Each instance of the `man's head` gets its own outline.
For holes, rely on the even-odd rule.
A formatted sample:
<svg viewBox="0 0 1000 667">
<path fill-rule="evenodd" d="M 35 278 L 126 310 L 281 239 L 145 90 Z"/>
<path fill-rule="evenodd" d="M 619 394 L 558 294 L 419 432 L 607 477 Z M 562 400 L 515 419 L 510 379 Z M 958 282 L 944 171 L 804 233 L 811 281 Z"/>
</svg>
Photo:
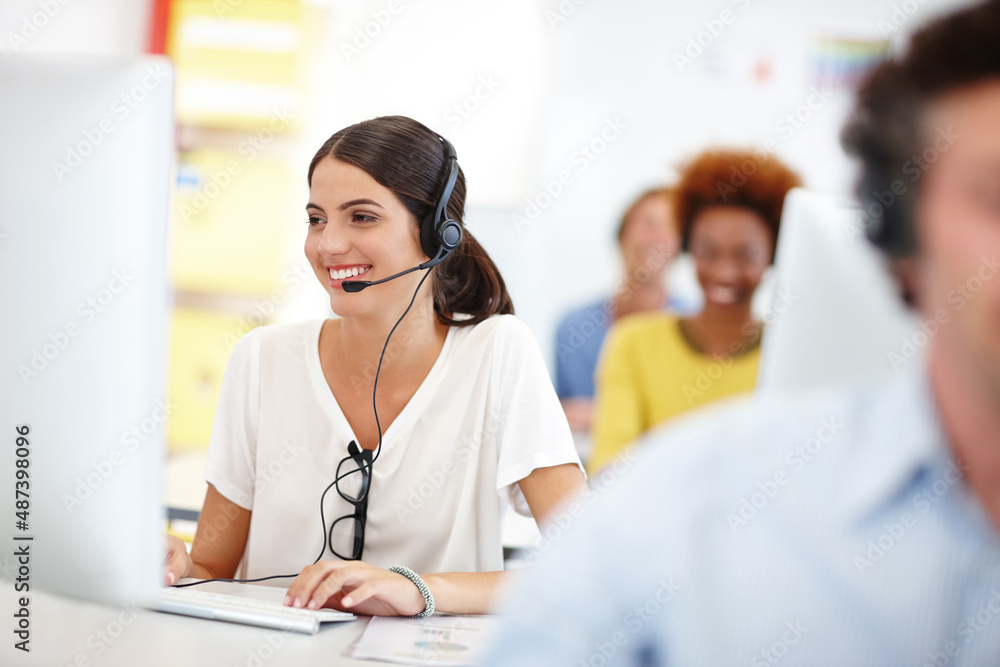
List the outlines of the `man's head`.
<svg viewBox="0 0 1000 667">
<path fill-rule="evenodd" d="M 879 66 L 862 86 L 855 111 L 844 132 L 844 147 L 863 162 L 858 188 L 869 222 L 868 235 L 892 261 L 907 296 L 925 322 L 933 318 L 939 325 L 931 343 L 952 363 L 962 367 L 962 375 L 984 382 L 1000 401 L 1000 238 L 1000 0 L 992 0 L 935 21 L 914 36 L 905 55 Z"/>
</svg>

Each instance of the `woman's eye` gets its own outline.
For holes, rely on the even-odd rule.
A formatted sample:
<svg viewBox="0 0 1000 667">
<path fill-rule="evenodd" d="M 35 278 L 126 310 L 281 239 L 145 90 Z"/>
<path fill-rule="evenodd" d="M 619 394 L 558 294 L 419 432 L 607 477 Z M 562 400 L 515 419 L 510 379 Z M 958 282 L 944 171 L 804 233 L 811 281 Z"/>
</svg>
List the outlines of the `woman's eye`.
<svg viewBox="0 0 1000 667">
<path fill-rule="evenodd" d="M 307 224 L 311 227 L 324 222 L 322 219 L 314 216 L 307 217 Z"/>
<path fill-rule="evenodd" d="M 375 222 L 375 217 L 361 213 L 355 213 L 352 215 L 352 219 L 354 222 L 365 223 Z"/>
</svg>

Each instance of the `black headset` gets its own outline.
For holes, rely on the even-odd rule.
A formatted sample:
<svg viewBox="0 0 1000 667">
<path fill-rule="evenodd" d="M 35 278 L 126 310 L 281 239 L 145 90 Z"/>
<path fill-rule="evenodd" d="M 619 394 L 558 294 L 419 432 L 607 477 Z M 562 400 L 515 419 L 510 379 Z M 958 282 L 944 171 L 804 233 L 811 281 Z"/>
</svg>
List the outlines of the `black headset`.
<svg viewBox="0 0 1000 667">
<path fill-rule="evenodd" d="M 420 223 L 420 239 L 422 249 L 429 259 L 424 263 L 376 281 L 358 280 L 348 280 L 341 283 L 345 292 L 355 293 L 372 286 L 384 283 L 418 270 L 428 270 L 447 258 L 462 242 L 463 232 L 460 224 L 448 217 L 447 207 L 457 181 L 459 169 L 455 148 L 444 137 L 438 136 L 444 147 L 445 153 L 445 161 L 449 168 L 448 176 L 435 208 Z"/>
<path fill-rule="evenodd" d="M 447 207 L 456 184 L 459 170 L 456 151 L 451 143 L 443 137 L 439 136 L 445 151 L 445 161 L 449 168 L 448 176 L 435 209 L 424 218 L 420 226 L 420 237 L 422 249 L 429 258 L 427 262 L 421 264 L 421 268 L 430 268 L 444 260 L 448 255 L 460 245 L 463 235 L 462 226 L 448 216 Z"/>
</svg>

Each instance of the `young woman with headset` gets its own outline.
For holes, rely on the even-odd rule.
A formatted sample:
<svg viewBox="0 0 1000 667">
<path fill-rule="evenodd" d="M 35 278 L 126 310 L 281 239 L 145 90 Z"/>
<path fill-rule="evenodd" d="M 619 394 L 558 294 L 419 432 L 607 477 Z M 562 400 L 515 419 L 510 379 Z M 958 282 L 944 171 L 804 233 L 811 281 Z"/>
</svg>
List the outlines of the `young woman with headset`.
<svg viewBox="0 0 1000 667">
<path fill-rule="evenodd" d="M 585 482 L 570 433 L 533 335 L 513 314 L 513 307 L 497 267 L 462 223 L 467 184 L 449 142 L 410 118 L 380 117 L 342 129 L 325 142 L 310 164 L 306 255 L 339 318 L 257 328 L 236 345 L 226 370 L 206 464 L 208 490 L 190 555 L 177 537 L 168 537 L 167 585 L 182 577 L 258 579 L 295 576 L 284 603 L 297 607 L 331 607 L 368 615 L 418 615 L 433 612 L 486 613 L 502 580 L 501 498 L 540 521 Z"/>
</svg>

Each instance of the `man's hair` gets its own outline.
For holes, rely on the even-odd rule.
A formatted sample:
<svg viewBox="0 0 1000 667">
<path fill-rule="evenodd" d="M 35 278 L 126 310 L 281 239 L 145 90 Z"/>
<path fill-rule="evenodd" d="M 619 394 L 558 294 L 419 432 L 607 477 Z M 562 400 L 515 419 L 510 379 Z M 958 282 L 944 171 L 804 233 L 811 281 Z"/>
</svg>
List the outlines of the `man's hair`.
<svg viewBox="0 0 1000 667">
<path fill-rule="evenodd" d="M 862 83 L 854 110 L 841 135 L 845 151 L 861 160 L 861 171 L 856 190 L 864 208 L 864 222 L 868 237 L 891 258 L 901 258 L 916 254 L 917 246 L 913 217 L 922 174 L 956 138 L 949 128 L 925 127 L 926 112 L 931 103 L 949 92 L 1000 77 L 1000 0 L 990 0 L 936 20 L 924 27 L 912 37 L 904 56 L 881 63 Z"/>
</svg>

